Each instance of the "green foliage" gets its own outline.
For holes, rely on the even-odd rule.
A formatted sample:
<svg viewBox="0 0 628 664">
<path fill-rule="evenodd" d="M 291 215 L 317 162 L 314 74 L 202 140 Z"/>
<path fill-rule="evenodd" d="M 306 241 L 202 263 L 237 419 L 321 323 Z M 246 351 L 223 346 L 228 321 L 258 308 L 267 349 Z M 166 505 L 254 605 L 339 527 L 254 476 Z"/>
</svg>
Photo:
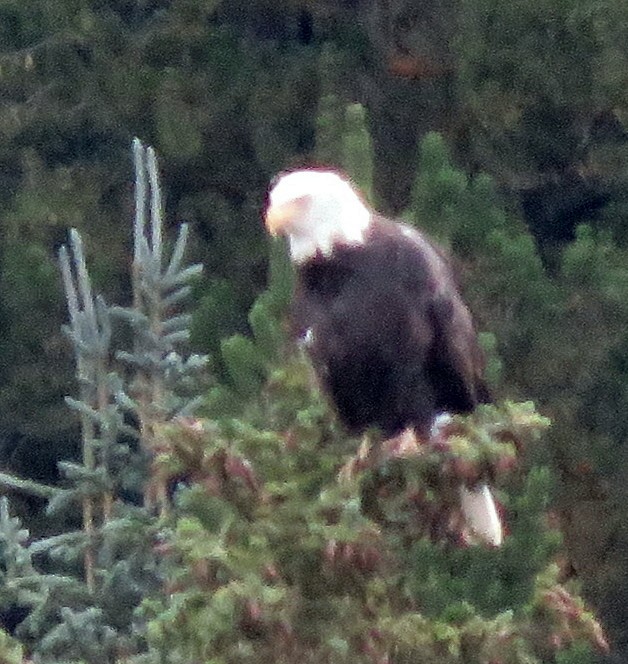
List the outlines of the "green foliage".
<svg viewBox="0 0 628 664">
<path fill-rule="evenodd" d="M 166 159 L 192 159 L 198 157 L 202 148 L 201 120 L 198 109 L 187 100 L 186 82 L 180 71 L 170 70 L 164 78 L 157 94 L 157 105 L 155 111 L 155 121 L 156 131 L 163 154 Z"/>
<path fill-rule="evenodd" d="M 222 356 L 227 368 L 230 380 L 237 392 L 247 396 L 252 396 L 258 392 L 263 379 L 263 358 L 258 354 L 258 350 L 253 342 L 243 335 L 235 335 L 224 340 L 221 346 Z"/>
<path fill-rule="evenodd" d="M 65 351 L 55 322 L 61 311 L 61 300 L 55 267 L 40 243 L 25 243 L 16 239 L 4 247 L 0 272 L 0 323 L 3 332 L 0 341 L 0 398 L 1 405 L 0 430 L 10 431 L 16 428 L 23 433 L 38 435 L 45 431 L 51 434 L 64 427 L 59 395 L 67 388 L 70 380 L 70 374 L 61 368 L 54 374 L 45 369 L 51 363 L 58 363 Z"/>
<path fill-rule="evenodd" d="M 509 220 L 496 194 L 491 178 L 483 173 L 471 178 L 453 165 L 450 159 L 447 145 L 440 134 L 430 133 L 420 142 L 419 173 L 416 181 L 411 205 L 406 214 L 410 222 L 427 232 L 431 236 L 448 245 L 461 257 L 467 258 L 486 243 L 490 235 L 505 231 L 509 224 Z"/>
<path fill-rule="evenodd" d="M 203 295 L 199 298 L 190 329 L 191 341 L 194 347 L 212 355 L 219 352 L 220 341 L 234 331 L 245 328 L 245 315 L 240 313 L 234 306 L 238 294 L 233 284 L 225 279 L 214 279 L 210 285 L 203 289 Z"/>
<path fill-rule="evenodd" d="M 340 164 L 342 160 L 342 148 L 344 137 L 344 128 L 346 113 L 346 103 L 338 94 L 338 81 L 334 80 L 341 70 L 342 54 L 330 44 L 326 44 L 322 51 L 319 60 L 319 64 L 321 83 L 321 90 L 318 102 L 316 121 L 316 132 L 315 143 L 317 160 L 322 164 Z"/>
<path fill-rule="evenodd" d="M 608 303 L 614 303 L 621 308 L 622 313 L 626 313 L 624 296 L 628 289 L 628 271 L 625 267 L 625 253 L 614 244 L 609 234 L 601 232 L 596 234 L 590 226 L 582 225 L 576 229 L 576 238 L 574 242 L 567 246 L 562 256 L 561 271 L 567 285 L 572 289 L 587 292 L 598 292 Z"/>
<path fill-rule="evenodd" d="M 162 429 L 174 418 L 189 417 L 198 404 L 199 385 L 194 378 L 206 363 L 202 356 L 183 357 L 175 351 L 188 337 L 189 316 L 181 313 L 182 302 L 191 292 L 190 282 L 200 273 L 200 265 L 185 266 L 184 261 L 188 232 L 183 225 L 170 253 L 164 248 L 161 192 L 154 152 L 135 141 L 134 150 L 136 173 L 136 207 L 132 275 L 133 307 L 108 307 L 102 297 L 94 295 L 81 236 L 74 228 L 70 234 L 70 245 L 61 247 L 60 263 L 70 320 L 65 329 L 74 350 L 79 396 L 65 401 L 80 417 L 82 440 L 82 463 L 64 461 L 59 465 L 68 487 L 62 490 L 49 489 L 48 513 L 74 515 L 78 504 L 82 511 L 82 530 L 66 532 L 30 542 L 18 519 L 10 517 L 6 498 L 0 506 L 0 569 L 3 579 L 2 605 L 29 613 L 17 626 L 17 634 L 41 662 L 112 662 L 142 650 L 143 631 L 134 625 L 134 614 L 141 600 L 162 592 L 168 558 L 156 546 L 171 508 L 167 482 L 170 478 L 160 459 L 163 448 Z M 113 317 L 129 322 L 133 348 L 113 354 Z M 128 413 L 136 419 L 136 429 L 126 423 Z M 126 364 L 127 370 L 114 363 L 114 358 Z M 134 504 L 141 495 L 142 508 Z"/>
<path fill-rule="evenodd" d="M 623 583 L 619 559 L 604 572 L 596 564 L 604 545 L 614 550 L 613 537 L 623 540 L 624 518 L 618 514 L 610 520 L 610 505 L 600 498 L 612 486 L 611 495 L 621 503 L 623 477 L 628 467 L 623 449 L 627 430 L 623 417 L 626 387 L 625 354 L 626 303 L 628 299 L 628 257 L 625 250 L 615 242 L 610 232 L 582 224 L 576 231 L 576 239 L 564 247 L 554 264 L 544 263 L 535 241 L 506 206 L 490 196 L 474 201 L 473 182 L 482 179 L 481 174 L 469 179 L 451 164 L 442 140 L 428 136 L 423 143 L 419 176 L 410 218 L 427 228 L 465 259 L 461 266 L 466 289 L 481 330 L 488 329 L 497 343 L 488 344 L 488 377 L 500 367 L 501 381 L 495 385 L 497 394 L 536 395 L 545 412 L 554 413 L 555 425 L 548 434 L 548 447 L 532 456 L 553 464 L 560 479 L 555 488 L 556 501 L 569 513 L 566 543 L 584 569 L 599 570 L 585 573 L 585 582 L 601 603 L 613 584 Z M 624 629 L 620 614 L 615 619 L 617 633 Z M 595 516 L 597 509 L 609 510 L 601 521 Z M 617 610 L 608 604 L 609 616 Z M 477 217 L 473 210 L 484 210 Z"/>
<path fill-rule="evenodd" d="M 322 51 L 319 61 L 319 65 L 323 79 L 321 92 L 318 103 L 316 126 L 315 157 L 319 163 L 337 168 L 350 175 L 353 181 L 368 201 L 372 199 L 373 163 L 373 148 L 368 123 L 367 111 L 361 103 L 347 104 L 339 94 L 338 84 L 334 85 L 334 72 L 337 77 L 339 67 L 343 61 L 342 55 L 330 46 Z"/>
<path fill-rule="evenodd" d="M 16 640 L 10 637 L 7 633 L 0 629 L 0 661 L 4 664 L 22 664 L 23 660 L 23 649 L 20 643 Z"/>
<path fill-rule="evenodd" d="M 457 45 L 461 63 L 462 96 L 482 128 L 474 134 L 478 149 L 506 180 L 513 181 L 519 173 L 536 177 L 538 173 L 557 172 L 587 160 L 599 146 L 597 138 L 588 134 L 596 112 L 615 106 L 619 100 L 615 83 L 625 76 L 626 64 L 625 35 L 622 26 L 626 17 L 625 3 L 619 2 L 589 2 L 585 0 L 551 3 L 540 0 L 528 3 L 517 2 L 504 5 L 493 0 L 473 0 L 463 3 Z M 624 94 L 619 106 L 625 105 Z"/>
<path fill-rule="evenodd" d="M 496 387 L 500 385 L 502 380 L 503 367 L 503 363 L 497 352 L 497 340 L 494 334 L 486 332 L 478 334 L 479 341 L 486 358 L 485 377 L 489 385 Z"/>
<path fill-rule="evenodd" d="M 316 75 L 318 47 L 295 44 L 285 49 L 272 38 L 258 37 L 258 26 L 267 23 L 265 2 L 230 10 L 226 3 L 191 0 L 179 3 L 137 3 L 61 0 L 57 3 L 28 0 L 23 3 L 5 2 L 0 9 L 0 97 L 7 102 L 0 108 L 0 250 L 2 261 L 0 315 L 3 321 L 3 360 L 1 404 L 3 433 L 36 434 L 45 439 L 76 438 L 70 422 L 52 404 L 69 391 L 69 373 L 59 327 L 62 318 L 57 282 L 49 277 L 43 285 L 37 275 L 26 275 L 26 293 L 11 290 L 13 274 L 27 274 L 20 251 L 42 251 L 38 266 L 50 265 L 68 226 L 77 228 L 84 238 L 94 281 L 110 301 L 123 302 L 127 292 L 127 235 L 122 229 L 127 215 L 129 170 L 125 152 L 132 137 L 138 134 L 155 144 L 167 160 L 167 177 L 172 195 L 168 208 L 175 219 L 189 220 L 194 230 L 195 260 L 202 260 L 208 269 L 207 283 L 196 288 L 201 297 L 206 286 L 208 301 L 214 298 L 213 279 L 228 280 L 234 294 L 209 349 L 204 343 L 196 348 L 214 352 L 221 337 L 243 330 L 250 305 L 263 286 L 266 255 L 258 212 L 268 178 L 311 144 L 317 92 Z M 285 2 L 269 28 L 291 40 L 296 37 L 298 9 Z M 22 267 L 10 276 L 4 266 L 15 261 Z M 52 291 L 45 303 L 31 302 Z"/>
<path fill-rule="evenodd" d="M 361 192 L 369 198 L 371 190 L 373 177 L 373 156 L 370 135 L 366 124 L 367 120 L 366 112 L 363 106 L 359 104 L 354 104 L 347 107 L 345 113 L 345 130 L 343 134 L 343 153 L 342 166 L 345 171 L 351 174 L 353 180 Z"/>
<path fill-rule="evenodd" d="M 541 434 L 547 423 L 530 404 L 507 404 L 503 408 L 485 407 L 472 418 L 456 417 L 444 446 L 429 445 L 402 452 L 387 444 L 355 453 L 358 444 L 339 432 L 327 407 L 312 382 L 308 363 L 294 350 L 268 373 L 253 411 L 246 408 L 234 419 L 230 408 L 221 418 L 171 428 L 171 466 L 194 477 L 194 483 L 177 494 L 179 517 L 172 543 L 182 563 L 174 571 L 169 598 L 144 602 L 143 613 L 148 622 L 149 661 L 290 662 L 296 658 L 314 662 L 468 662 L 487 662 L 496 657 L 511 663 L 553 661 L 551 636 L 569 643 L 597 642 L 579 617 L 554 616 L 556 592 L 566 601 L 580 601 L 559 584 L 552 561 L 561 537 L 544 522 L 551 482 L 547 469 L 533 468 L 525 480 L 509 474 L 516 450 Z M 489 469 L 500 481 L 509 534 L 501 549 L 456 545 L 456 489 L 463 477 Z"/>
<path fill-rule="evenodd" d="M 359 448 L 338 431 L 326 404 L 312 382 L 310 368 L 300 353 L 287 345 L 278 322 L 287 301 L 285 256 L 277 253 L 270 271 L 271 288 L 255 302 L 248 317 L 252 336 L 235 335 L 222 341 L 220 359 L 226 370 L 226 384 L 213 389 L 209 407 L 212 419 L 169 428 L 169 452 L 161 461 L 172 475 L 186 475 L 194 481 L 177 495 L 178 518 L 172 544 L 182 564 L 172 571 L 170 597 L 143 602 L 142 619 L 148 621 L 149 661 L 277 662 L 298 659 L 320 662 L 426 661 L 485 662 L 498 655 L 510 662 L 541 662 L 572 643 L 606 646 L 596 622 L 588 623 L 590 614 L 572 613 L 566 619 L 561 603 L 581 602 L 560 585 L 553 559 L 560 547 L 560 536 L 544 522 L 552 483 L 547 469 L 532 467 L 525 481 L 507 476 L 517 452 L 548 425 L 529 403 L 480 408 L 473 418 L 455 418 L 443 443 L 401 450 L 395 442 Z M 487 475 L 504 483 L 502 498 L 510 532 L 502 549 L 454 545 L 463 536 L 456 493 L 461 482 Z M 539 272 L 531 246 L 522 240 L 521 247 Z M 497 370 L 494 337 L 485 336 Z"/>
</svg>

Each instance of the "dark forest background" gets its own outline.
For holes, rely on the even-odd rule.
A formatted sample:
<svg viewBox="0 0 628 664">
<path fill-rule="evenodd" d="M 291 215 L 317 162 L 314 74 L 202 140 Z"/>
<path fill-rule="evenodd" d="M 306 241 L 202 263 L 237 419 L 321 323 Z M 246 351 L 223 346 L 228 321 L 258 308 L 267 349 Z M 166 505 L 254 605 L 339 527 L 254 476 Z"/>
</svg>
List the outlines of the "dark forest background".
<svg viewBox="0 0 628 664">
<path fill-rule="evenodd" d="M 82 233 L 94 283 L 109 301 L 129 303 L 133 166 L 129 154 L 133 136 L 155 147 L 159 155 L 170 231 L 184 221 L 190 224 L 189 258 L 206 266 L 194 290 L 191 348 L 217 358 L 224 336 L 250 333 L 249 308 L 267 285 L 269 251 L 260 216 L 270 178 L 285 167 L 338 162 L 338 147 L 359 120 L 372 145 L 372 164 L 347 162 L 357 180 L 370 184 L 373 206 L 390 215 L 408 215 L 453 251 L 482 330 L 494 334 L 493 362 L 501 398 L 529 399 L 554 422 L 543 443 L 552 474 L 553 510 L 566 542 L 565 566 L 600 617 L 620 658 L 628 656 L 628 157 L 628 4 L 623 0 L 427 0 L 178 0 L 0 0 L 0 461 L 3 471 L 51 485 L 59 481 L 57 462 L 79 455 L 80 430 L 63 397 L 76 391 L 72 354 L 60 326 L 67 319 L 56 255 L 72 226 Z M 35 535 L 52 529 L 39 499 L 11 491 L 13 505 Z"/>
</svg>

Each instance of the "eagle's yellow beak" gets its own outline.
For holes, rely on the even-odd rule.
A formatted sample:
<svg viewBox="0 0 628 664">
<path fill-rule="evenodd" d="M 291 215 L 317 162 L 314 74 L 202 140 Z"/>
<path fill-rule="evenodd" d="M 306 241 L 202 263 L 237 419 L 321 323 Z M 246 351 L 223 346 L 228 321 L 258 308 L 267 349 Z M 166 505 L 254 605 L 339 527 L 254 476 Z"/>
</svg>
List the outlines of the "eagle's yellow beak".
<svg viewBox="0 0 628 664">
<path fill-rule="evenodd" d="M 308 198 L 306 195 L 286 202 L 281 204 L 271 204 L 267 209 L 265 216 L 265 225 L 269 233 L 274 236 L 288 233 L 292 224 L 300 218 L 304 211 L 304 208 Z"/>
</svg>

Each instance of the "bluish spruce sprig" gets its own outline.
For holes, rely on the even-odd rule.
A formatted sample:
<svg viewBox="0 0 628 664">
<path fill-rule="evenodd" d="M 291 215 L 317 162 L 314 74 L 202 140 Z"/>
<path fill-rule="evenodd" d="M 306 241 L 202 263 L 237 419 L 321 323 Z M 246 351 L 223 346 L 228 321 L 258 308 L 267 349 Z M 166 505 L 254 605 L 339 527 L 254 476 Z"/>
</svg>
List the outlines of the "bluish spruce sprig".
<svg viewBox="0 0 628 664">
<path fill-rule="evenodd" d="M 60 469 L 74 486 L 70 493 L 52 500 L 48 507 L 52 511 L 64 509 L 74 501 L 80 502 L 82 507 L 83 533 L 85 537 L 84 568 L 87 586 L 90 591 L 95 591 L 96 539 L 98 524 L 111 518 L 114 495 L 114 480 L 111 474 L 111 462 L 122 422 L 122 413 L 115 401 L 110 386 L 110 365 L 112 330 L 109 307 L 101 296 L 94 296 L 81 236 L 75 228 L 70 233 L 70 244 L 61 248 L 59 258 L 70 321 L 63 329 L 72 342 L 76 361 L 76 372 L 79 385 L 79 399 L 66 397 L 66 403 L 80 416 L 82 445 L 82 464 L 68 463 L 60 465 Z"/>
<path fill-rule="evenodd" d="M 63 462 L 60 467 L 72 488 L 51 494 L 48 510 L 68 512 L 80 502 L 83 515 L 83 530 L 58 535 L 27 544 L 28 534 L 21 531 L 0 508 L 0 539 L 3 526 L 13 543 L 12 558 L 32 567 L 32 573 L 20 575 L 16 582 L 23 602 L 32 611 L 21 627 L 24 636 L 36 644 L 34 657 L 41 662 L 80 660 L 92 663 L 111 660 L 119 649 L 138 650 L 131 622 L 139 598 L 160 592 L 163 581 L 162 562 L 155 553 L 154 542 L 163 525 L 155 516 L 155 506 L 161 515 L 168 512 L 167 480 L 152 463 L 159 450 L 161 426 L 177 415 L 190 414 L 199 403 L 196 376 L 205 368 L 206 358 L 198 355 L 185 356 L 178 351 L 189 335 L 190 316 L 180 308 L 191 291 L 191 280 L 201 272 L 201 265 L 183 266 L 189 230 L 183 225 L 167 261 L 163 235 L 163 206 L 154 150 L 134 141 L 136 180 L 136 210 L 134 226 L 133 301 L 130 307 L 110 307 L 92 288 L 81 235 L 73 228 L 68 246 L 62 248 L 59 256 L 70 320 L 64 329 L 73 346 L 79 395 L 65 399 L 82 421 L 83 463 Z M 52 565 L 59 563 L 68 570 L 83 559 L 84 573 L 75 577 L 38 573 L 30 558 L 44 554 Z M 132 350 L 115 352 L 112 319 L 128 322 L 133 333 Z M 140 485 L 127 486 L 128 474 L 137 464 L 142 466 L 135 475 L 144 479 L 144 508 L 128 503 L 126 492 Z M 127 425 L 127 414 L 133 413 L 137 428 Z M 139 450 L 129 441 L 129 434 L 140 440 Z"/>
<path fill-rule="evenodd" d="M 37 620 L 36 612 L 52 594 L 60 594 L 67 599 L 67 592 L 81 592 L 85 595 L 85 586 L 80 580 L 62 575 L 40 573 L 33 563 L 33 557 L 68 543 L 70 538 L 76 540 L 77 532 L 31 542 L 29 531 L 23 527 L 20 519 L 10 514 L 8 499 L 3 496 L 0 500 L 0 576 L 2 580 L 0 584 L 0 606 L 11 607 L 12 611 L 27 611 L 27 616 L 18 629 L 24 634 L 30 632 Z"/>
<path fill-rule="evenodd" d="M 70 323 L 63 328 L 72 343 L 76 360 L 77 376 L 79 384 L 79 398 L 66 397 L 66 403 L 81 417 L 83 442 L 83 463 L 88 470 L 93 470 L 97 464 L 107 469 L 112 455 L 116 454 L 116 444 L 121 432 L 128 432 L 129 428 L 124 424 L 123 415 L 114 398 L 111 386 L 112 381 L 111 352 L 112 329 L 110 311 L 102 295 L 94 296 L 90 276 L 87 268 L 82 238 L 76 229 L 71 229 L 69 250 L 64 244 L 60 251 L 60 264 L 70 319 Z"/>
<path fill-rule="evenodd" d="M 2 558 L 0 562 L 2 566 L 5 579 L 21 574 L 29 574 L 34 572 L 28 547 L 29 531 L 23 528 L 19 518 L 10 516 L 8 498 L 4 495 L 0 500 L 0 543 L 2 551 Z"/>
<path fill-rule="evenodd" d="M 134 334 L 133 349 L 117 351 L 116 357 L 137 372 L 135 378 L 128 387 L 119 380 L 115 387 L 117 402 L 124 408 L 137 414 L 142 420 L 166 421 L 174 417 L 190 415 L 202 400 L 188 396 L 198 385 L 196 379 L 206 365 L 207 357 L 193 354 L 185 358 L 179 352 L 180 347 L 188 341 L 191 315 L 181 311 L 181 307 L 192 291 L 192 283 L 202 272 L 202 264 L 185 265 L 184 259 L 189 237 L 189 226 L 182 224 L 168 260 L 163 237 L 163 201 L 155 151 L 135 139 L 133 146 L 135 169 L 135 205 L 133 271 L 132 275 L 133 303 L 131 307 L 113 307 L 110 313 L 130 324 Z"/>
<path fill-rule="evenodd" d="M 65 244 L 60 251 L 60 264 L 71 323 L 63 329 L 73 342 L 78 361 L 83 365 L 89 360 L 93 361 L 105 359 L 109 351 L 111 339 L 111 326 L 107 306 L 102 297 L 94 297 L 90 278 L 86 263 L 82 239 L 77 229 L 70 229 L 70 249 Z M 88 380 L 87 384 L 94 387 L 94 382 L 88 379 L 92 377 L 87 375 Z"/>
<path fill-rule="evenodd" d="M 153 148 L 145 146 L 136 138 L 133 145 L 136 175 L 135 202 L 133 280 L 134 302 L 131 308 L 114 308 L 115 314 L 128 320 L 133 326 L 136 335 L 133 352 L 119 352 L 118 356 L 126 361 L 144 367 L 153 365 L 155 369 L 161 369 L 161 363 L 167 355 L 173 352 L 180 343 L 188 340 L 191 316 L 177 311 L 178 306 L 192 293 L 191 282 L 202 273 L 202 265 L 183 266 L 183 262 L 189 235 L 188 224 L 182 224 L 169 261 L 164 261 L 163 230 L 163 204 L 156 156 Z"/>
<path fill-rule="evenodd" d="M 120 640 L 115 630 L 103 622 L 103 610 L 93 607 L 75 611 L 67 607 L 60 608 L 61 622 L 41 640 L 38 652 L 38 660 L 49 664 L 65 662 L 88 662 L 92 664 L 108 664 L 116 660 L 116 656 L 119 650 Z"/>
</svg>

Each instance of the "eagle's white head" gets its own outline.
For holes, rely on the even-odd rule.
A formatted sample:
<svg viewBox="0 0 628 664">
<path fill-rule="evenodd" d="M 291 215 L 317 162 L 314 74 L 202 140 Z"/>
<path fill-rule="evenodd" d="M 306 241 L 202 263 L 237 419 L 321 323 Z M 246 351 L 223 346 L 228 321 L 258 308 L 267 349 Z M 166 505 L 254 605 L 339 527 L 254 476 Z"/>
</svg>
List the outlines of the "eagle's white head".
<svg viewBox="0 0 628 664">
<path fill-rule="evenodd" d="M 330 256 L 338 244 L 357 245 L 364 243 L 365 233 L 371 221 L 371 212 L 348 182 L 336 173 L 330 171 L 300 170 L 281 175 L 270 191 L 268 207 L 265 216 L 266 227 L 271 234 L 288 236 L 291 256 L 293 262 L 302 263 L 320 252 L 324 256 Z"/>
</svg>

